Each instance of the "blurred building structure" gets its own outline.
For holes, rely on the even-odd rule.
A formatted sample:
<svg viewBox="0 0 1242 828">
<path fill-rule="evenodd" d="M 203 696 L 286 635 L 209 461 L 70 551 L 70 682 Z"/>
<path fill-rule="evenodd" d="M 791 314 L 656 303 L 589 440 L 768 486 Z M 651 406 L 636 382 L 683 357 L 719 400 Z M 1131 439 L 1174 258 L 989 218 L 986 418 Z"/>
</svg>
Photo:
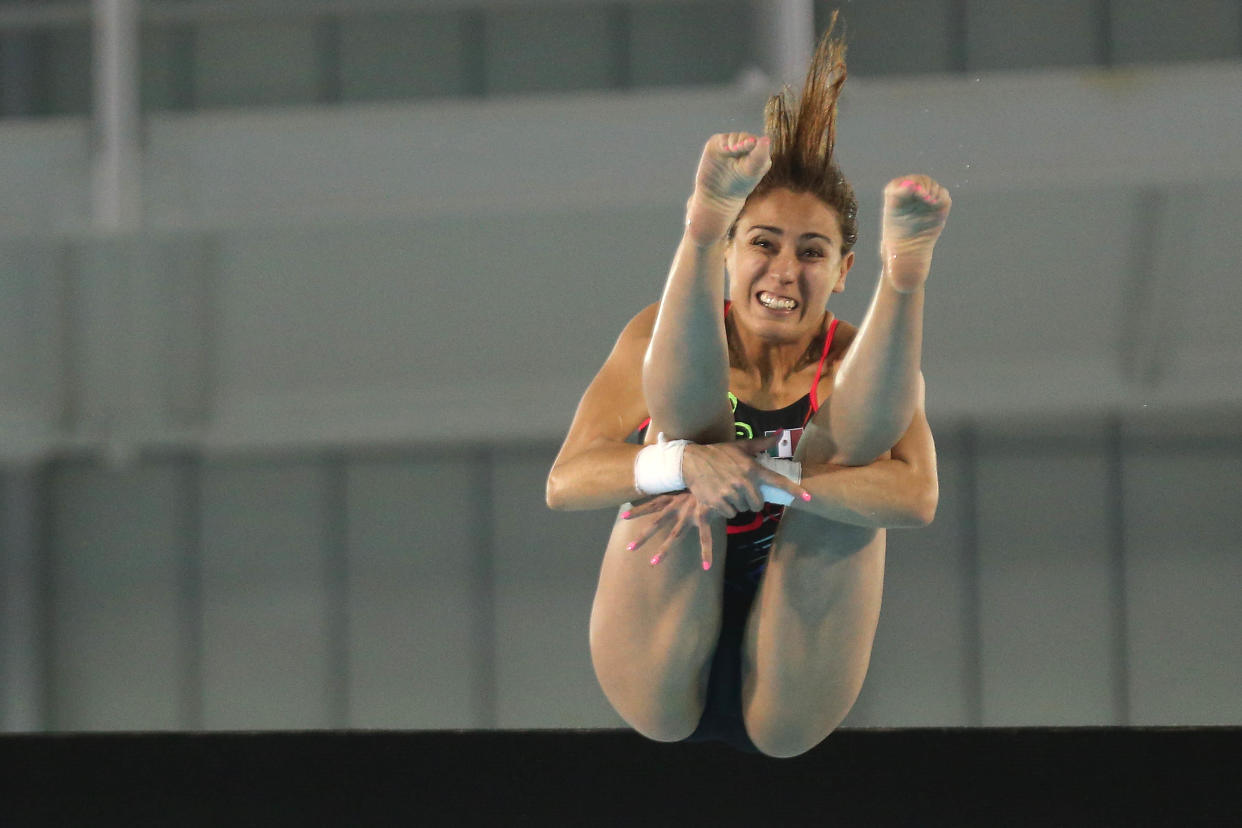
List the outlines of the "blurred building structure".
<svg viewBox="0 0 1242 828">
<path fill-rule="evenodd" d="M 659 295 L 702 142 L 714 131 L 760 128 L 764 98 L 801 65 L 834 6 L 820 1 L 220 0 L 4 2 L 0 5 L 0 728 L 5 730 L 612 726 L 620 723 L 594 683 L 587 651 L 586 621 L 610 513 L 554 514 L 543 507 L 543 480 L 578 398 L 629 316 Z M 1050 0 L 1039 5 L 978 0 L 856 0 L 839 3 L 851 48 L 838 151 L 863 206 L 858 261 L 836 313 L 858 322 L 875 282 L 880 188 L 894 175 L 923 170 L 951 187 L 955 203 L 929 285 L 925 355 L 929 412 L 941 459 L 941 513 L 929 530 L 890 533 L 888 581 L 871 675 L 848 725 L 1235 724 L 1242 720 L 1242 532 L 1235 518 L 1242 461 L 1242 235 L 1242 4 L 1233 0 Z"/>
</svg>

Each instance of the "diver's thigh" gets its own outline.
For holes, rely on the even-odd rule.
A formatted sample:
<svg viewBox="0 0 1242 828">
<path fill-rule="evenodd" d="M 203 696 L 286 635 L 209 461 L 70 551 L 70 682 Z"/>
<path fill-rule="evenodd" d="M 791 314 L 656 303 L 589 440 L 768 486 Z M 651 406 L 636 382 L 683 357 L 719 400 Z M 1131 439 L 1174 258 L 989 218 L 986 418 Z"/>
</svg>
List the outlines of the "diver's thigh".
<svg viewBox="0 0 1242 828">
<path fill-rule="evenodd" d="M 628 520 L 617 519 L 605 551 L 590 621 L 590 647 L 594 668 L 603 691 L 623 719 L 645 735 L 668 742 L 692 733 L 701 715 L 710 663 L 720 631 L 723 561 L 708 571 L 702 570 L 698 529 L 691 529 L 674 541 L 661 561 L 653 567 L 648 560 L 665 543 L 672 528 L 663 528 L 632 551 L 626 546 L 641 535 L 655 515 Z M 712 523 L 714 549 L 724 550 L 725 534 L 723 520 Z"/>
</svg>

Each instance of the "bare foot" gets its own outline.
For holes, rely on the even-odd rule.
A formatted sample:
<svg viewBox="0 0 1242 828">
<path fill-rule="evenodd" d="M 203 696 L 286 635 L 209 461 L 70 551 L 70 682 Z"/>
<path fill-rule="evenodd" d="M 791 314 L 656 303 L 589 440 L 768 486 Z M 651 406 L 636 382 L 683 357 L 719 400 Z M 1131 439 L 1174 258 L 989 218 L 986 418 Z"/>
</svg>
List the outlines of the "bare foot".
<svg viewBox="0 0 1242 828">
<path fill-rule="evenodd" d="M 951 206 L 951 198 L 947 190 L 926 175 L 910 175 L 892 180 L 885 188 L 882 227 L 881 254 L 885 275 L 899 292 L 912 292 L 923 287 L 929 274 L 933 248 L 946 222 Z"/>
<path fill-rule="evenodd" d="M 695 190 L 687 206 L 687 231 L 699 244 L 710 244 L 722 240 L 744 205 L 746 199 L 771 165 L 769 139 L 744 133 L 730 133 L 713 135 L 704 148 L 696 176 Z"/>
</svg>

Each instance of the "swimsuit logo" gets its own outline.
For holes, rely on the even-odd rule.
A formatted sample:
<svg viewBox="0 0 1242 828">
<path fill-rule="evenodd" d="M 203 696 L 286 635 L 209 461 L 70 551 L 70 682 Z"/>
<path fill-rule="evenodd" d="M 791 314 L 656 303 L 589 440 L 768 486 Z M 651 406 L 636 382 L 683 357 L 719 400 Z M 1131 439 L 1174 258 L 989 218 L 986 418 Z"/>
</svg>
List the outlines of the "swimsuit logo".
<svg viewBox="0 0 1242 828">
<path fill-rule="evenodd" d="M 745 422 L 735 421 L 735 438 L 740 440 L 753 438 L 754 434 L 751 426 Z M 728 392 L 728 397 L 731 406 L 731 410 L 736 414 L 736 410 L 738 405 L 738 399 L 732 392 Z"/>
<path fill-rule="evenodd" d="M 777 445 L 769 449 L 767 453 L 771 456 L 777 458 L 792 458 L 803 432 L 804 428 L 796 428 L 792 429 L 785 429 Z M 776 430 L 766 431 L 764 437 L 773 434 Z"/>
</svg>

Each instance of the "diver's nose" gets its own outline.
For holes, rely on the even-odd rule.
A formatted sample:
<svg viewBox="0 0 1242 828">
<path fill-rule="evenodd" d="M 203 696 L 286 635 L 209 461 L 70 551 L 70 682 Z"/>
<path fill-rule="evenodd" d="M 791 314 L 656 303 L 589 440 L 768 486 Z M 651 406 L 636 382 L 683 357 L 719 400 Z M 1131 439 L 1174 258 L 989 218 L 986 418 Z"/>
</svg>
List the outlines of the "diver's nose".
<svg viewBox="0 0 1242 828">
<path fill-rule="evenodd" d="M 781 257 L 774 262 L 773 270 L 773 274 L 780 284 L 791 284 L 795 282 L 797 277 L 797 273 L 796 260 L 788 259 Z"/>
</svg>

